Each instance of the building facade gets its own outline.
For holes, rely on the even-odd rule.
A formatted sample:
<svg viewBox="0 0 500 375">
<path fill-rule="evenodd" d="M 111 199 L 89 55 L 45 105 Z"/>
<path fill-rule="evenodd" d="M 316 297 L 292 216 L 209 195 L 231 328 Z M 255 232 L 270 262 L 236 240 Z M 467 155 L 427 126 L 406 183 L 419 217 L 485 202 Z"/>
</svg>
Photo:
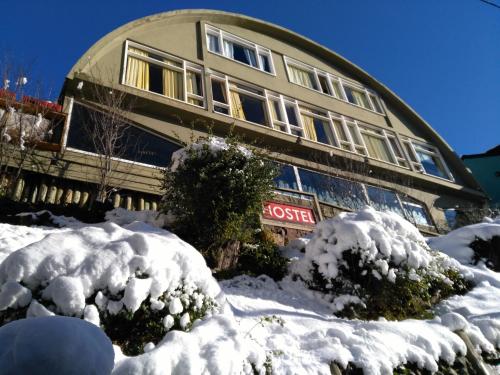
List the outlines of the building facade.
<svg viewBox="0 0 500 375">
<path fill-rule="evenodd" d="M 111 32 L 96 43 L 84 54 L 67 75 L 60 99 L 68 116 L 55 166 L 49 173 L 67 181 L 93 183 L 99 174 L 95 151 L 82 130 L 93 111 L 107 111 L 86 89 L 97 82 L 111 91 L 128 93 L 134 104 L 126 114 L 128 139 L 136 140 L 139 146 L 129 148 L 115 164 L 119 175 L 110 181 L 120 188 L 113 198 L 115 204 L 130 208 L 155 208 L 159 195 L 159 168 L 167 166 L 172 152 L 194 137 L 206 134 L 209 127 L 215 135 L 225 135 L 231 130 L 250 143 L 270 149 L 273 158 L 281 167 L 281 174 L 276 180 L 276 201 L 266 203 L 262 221 L 279 232 L 308 230 L 314 222 L 342 211 L 354 210 L 366 204 L 398 213 L 419 226 L 422 231 L 432 233 L 445 226 L 445 210 L 458 204 L 468 206 L 482 205 L 486 198 L 477 183 L 451 148 L 420 116 L 384 85 L 355 65 L 328 49 L 287 29 L 246 16 L 216 11 L 186 10 L 158 14 L 131 22 Z"/>
<path fill-rule="evenodd" d="M 481 154 L 463 155 L 462 159 L 467 168 L 469 168 L 474 176 L 477 180 L 490 199 L 490 207 L 500 209 L 500 145 L 499 145 Z"/>
</svg>

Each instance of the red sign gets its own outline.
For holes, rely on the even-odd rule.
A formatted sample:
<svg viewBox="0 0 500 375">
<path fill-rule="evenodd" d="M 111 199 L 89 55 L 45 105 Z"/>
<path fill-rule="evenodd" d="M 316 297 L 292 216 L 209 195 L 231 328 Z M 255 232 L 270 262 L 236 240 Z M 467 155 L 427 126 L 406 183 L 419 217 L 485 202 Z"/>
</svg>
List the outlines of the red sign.
<svg viewBox="0 0 500 375">
<path fill-rule="evenodd" d="M 268 219 L 291 222 L 303 224 L 313 225 L 316 223 L 314 217 L 312 209 L 296 206 L 283 204 L 272 202 L 265 202 L 263 210 L 263 217 Z"/>
</svg>

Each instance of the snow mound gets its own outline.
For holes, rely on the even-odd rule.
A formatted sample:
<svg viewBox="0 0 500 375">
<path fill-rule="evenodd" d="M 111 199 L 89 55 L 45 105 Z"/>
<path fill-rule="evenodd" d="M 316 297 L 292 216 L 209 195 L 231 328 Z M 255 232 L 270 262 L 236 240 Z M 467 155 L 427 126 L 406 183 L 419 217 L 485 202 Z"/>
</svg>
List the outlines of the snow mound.
<svg viewBox="0 0 500 375">
<path fill-rule="evenodd" d="M 487 241 L 496 236 L 500 236 L 500 217 L 495 218 L 497 219 L 485 218 L 482 223 L 475 224 L 459 228 L 450 232 L 446 235 L 428 239 L 429 246 L 442 252 L 456 259 L 461 263 L 466 264 L 472 264 L 474 257 L 474 251 L 469 246 L 472 242 L 478 238 Z"/>
<path fill-rule="evenodd" d="M 146 353 L 133 357 L 125 357 L 117 346 L 117 366 L 121 369 L 134 369 L 132 373 L 165 373 L 163 366 L 174 369 L 173 373 L 214 373 L 227 374 L 252 372 L 250 362 L 259 368 L 263 365 L 265 358 L 264 352 L 239 333 L 232 313 L 226 304 L 224 295 L 199 252 L 170 232 L 136 221 L 123 227 L 111 222 L 94 225 L 81 224 L 62 228 L 43 228 L 2 225 L 5 231 L 0 234 L 1 253 L 6 255 L 0 265 L 0 321 L 25 311 L 27 317 L 64 315 L 82 318 L 96 325 L 107 324 L 114 319 L 128 316 L 145 307 L 155 319 L 156 327 L 164 325 L 166 335 L 160 342 L 146 345 Z M 190 332 L 174 331 L 180 329 Z"/>
<path fill-rule="evenodd" d="M 99 328 L 83 320 L 66 317 L 56 316 L 17 320 L 0 328 L 0 373 L 5 374 L 23 374 L 27 375 L 43 373 L 58 375 L 66 374 L 83 375 L 91 374 L 102 375 L 109 375 L 113 369 L 114 361 L 114 351 L 110 340 Z"/>
<path fill-rule="evenodd" d="M 212 154 L 216 154 L 224 150 L 228 150 L 230 147 L 223 138 L 213 136 L 208 138 L 199 140 L 187 146 L 176 151 L 172 154 L 170 170 L 173 172 L 177 170 L 179 166 L 183 164 L 185 160 L 189 158 L 192 153 L 196 154 L 197 153 L 204 150 L 210 150 Z M 253 154 L 247 148 L 238 145 L 237 148 L 243 155 L 249 157 Z"/>
<path fill-rule="evenodd" d="M 97 293 L 95 304 L 101 310 L 108 310 L 115 314 L 124 308 L 133 314 L 148 297 L 151 301 L 156 301 L 166 292 L 171 292 L 185 285 L 198 290 L 210 298 L 216 299 L 221 291 L 218 286 L 200 253 L 171 233 L 158 230 L 142 223 L 135 223 L 124 227 L 108 222 L 108 223 L 55 230 L 46 230 L 43 238 L 12 253 L 0 264 L 0 280 L 2 300 L 11 299 L 10 305 L 17 304 L 20 297 L 25 304 L 26 294 L 16 292 L 19 288 L 10 287 L 11 296 L 3 286 L 18 283 L 42 295 L 40 302 L 49 301 L 53 304 L 55 313 L 80 317 L 88 305 L 86 300 Z M 98 291 L 105 295 L 103 299 Z"/>
<path fill-rule="evenodd" d="M 105 217 L 106 221 L 112 222 L 122 226 L 128 224 L 138 221 L 148 224 L 155 227 L 162 228 L 167 226 L 172 223 L 173 219 L 171 216 L 163 214 L 157 211 L 146 210 L 140 211 L 130 211 L 123 208 L 116 208 L 112 210 L 105 213 Z"/>
</svg>

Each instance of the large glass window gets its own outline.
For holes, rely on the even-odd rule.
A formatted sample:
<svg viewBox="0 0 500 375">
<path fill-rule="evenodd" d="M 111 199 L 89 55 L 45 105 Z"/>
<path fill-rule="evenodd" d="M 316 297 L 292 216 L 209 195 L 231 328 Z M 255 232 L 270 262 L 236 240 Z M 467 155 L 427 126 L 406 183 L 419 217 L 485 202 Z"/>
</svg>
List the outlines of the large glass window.
<svg viewBox="0 0 500 375">
<path fill-rule="evenodd" d="M 366 94 L 364 91 L 353 88 L 355 87 L 344 85 L 344 89 L 348 100 L 350 103 L 358 105 L 368 109 L 372 109 L 370 103 Z"/>
<path fill-rule="evenodd" d="M 272 59 L 270 50 L 261 46 L 221 30 L 212 26 L 206 26 L 207 43 L 207 47 L 210 52 L 215 53 L 268 73 L 274 74 Z"/>
<path fill-rule="evenodd" d="M 288 67 L 289 77 L 291 82 L 313 89 L 318 91 L 318 86 L 316 82 L 314 72 L 298 66 L 289 64 Z"/>
<path fill-rule="evenodd" d="M 124 71 L 123 84 L 162 95 L 171 98 L 184 101 L 199 106 L 204 106 L 204 95 L 201 66 L 187 62 L 151 48 L 127 40 L 126 45 L 126 65 Z M 186 84 L 187 90 L 184 89 Z"/>
<path fill-rule="evenodd" d="M 132 161 L 162 167 L 167 167 L 170 163 L 172 153 L 181 147 L 161 137 L 132 125 L 128 125 L 123 127 L 119 148 L 117 154 L 120 158 Z M 75 103 L 73 107 L 68 136 L 67 141 L 67 147 L 89 152 L 96 153 L 91 134 L 92 124 L 91 110 L 85 106 Z"/>
<path fill-rule="evenodd" d="M 376 209 L 382 211 L 391 211 L 396 213 L 403 217 L 405 217 L 404 213 L 399 200 L 396 194 L 392 191 L 372 186 L 367 185 L 366 188 L 368 196 L 370 200 L 371 205 Z"/>
<path fill-rule="evenodd" d="M 299 168 L 298 171 L 302 188 L 302 191 L 316 194 L 319 200 L 324 202 L 351 209 L 358 209 L 365 205 L 366 201 L 362 186 L 358 183 L 333 177 Z"/>
<path fill-rule="evenodd" d="M 454 180 L 452 175 L 445 163 L 438 150 L 433 146 L 412 140 L 408 138 L 404 138 L 403 141 L 407 152 L 414 168 L 426 174 L 446 179 L 453 181 Z"/>
<path fill-rule="evenodd" d="M 376 159 L 381 160 L 386 162 L 395 163 L 394 157 L 391 153 L 390 147 L 386 138 L 383 132 L 374 130 L 370 128 L 360 127 L 360 131 L 367 149 L 369 156 Z"/>
<path fill-rule="evenodd" d="M 280 171 L 279 175 L 274 179 L 275 185 L 279 188 L 288 189 L 299 190 L 295 173 L 293 166 L 282 164 L 278 164 Z"/>
<path fill-rule="evenodd" d="M 265 106 L 265 98 L 260 91 L 254 89 L 240 84 L 230 83 L 231 112 L 233 117 L 263 125 L 268 125 Z"/>
<path fill-rule="evenodd" d="M 424 205 L 421 204 L 407 197 L 403 197 L 401 200 L 407 216 L 410 221 L 417 225 L 425 226 L 429 226 L 429 227 L 433 226 L 432 221 Z"/>
<path fill-rule="evenodd" d="M 315 113 L 305 108 L 301 108 L 301 118 L 303 126 L 305 137 L 311 140 L 330 145 L 337 145 L 330 123 L 329 119 L 327 114 L 321 114 Z"/>
</svg>

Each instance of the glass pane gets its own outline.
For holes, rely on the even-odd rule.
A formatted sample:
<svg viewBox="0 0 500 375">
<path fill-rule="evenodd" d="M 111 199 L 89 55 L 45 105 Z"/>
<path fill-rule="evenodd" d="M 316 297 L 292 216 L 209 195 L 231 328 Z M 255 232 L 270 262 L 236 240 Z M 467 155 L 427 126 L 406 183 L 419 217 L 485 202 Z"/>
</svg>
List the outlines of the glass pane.
<svg viewBox="0 0 500 375">
<path fill-rule="evenodd" d="M 336 97 L 343 100 L 344 99 L 340 88 L 340 84 L 336 81 L 331 81 L 335 94 Z"/>
<path fill-rule="evenodd" d="M 383 113 L 381 106 L 378 99 L 375 95 L 370 94 L 370 97 L 372 102 L 374 106 L 374 110 L 379 113 Z"/>
<path fill-rule="evenodd" d="M 356 145 L 358 145 L 362 146 L 362 143 L 358 136 L 358 134 L 357 132 L 354 124 L 347 124 L 349 130 L 353 141 Z"/>
<path fill-rule="evenodd" d="M 187 72 L 187 90 L 188 92 L 196 95 L 203 96 L 201 77 L 201 74 L 196 72 L 188 71 Z"/>
<path fill-rule="evenodd" d="M 331 130 L 329 122 L 316 118 L 314 118 L 314 124 L 316 133 L 317 141 L 323 143 L 331 145 L 336 145 L 336 144 L 332 130 Z"/>
<path fill-rule="evenodd" d="M 216 80 L 212 80 L 212 92 L 213 100 L 216 101 L 227 104 L 226 92 L 225 87 L 225 83 L 221 81 Z"/>
<path fill-rule="evenodd" d="M 392 137 L 388 137 L 389 141 L 393 151 L 397 157 L 402 158 L 404 158 L 400 148 L 396 139 Z"/>
<path fill-rule="evenodd" d="M 172 153 L 181 147 L 163 138 L 131 125 L 125 125 L 122 129 L 122 136 L 120 140 L 120 150 L 121 158 L 137 162 L 163 167 L 168 166 L 171 160 Z M 71 120 L 66 146 L 89 152 L 96 152 L 90 133 L 92 128 L 90 110 L 84 106 L 75 103 L 73 107 L 73 113 Z"/>
<path fill-rule="evenodd" d="M 164 93 L 163 86 L 163 68 L 155 65 L 153 64 L 149 64 L 149 90 L 156 93 L 162 94 Z"/>
<path fill-rule="evenodd" d="M 271 66 L 270 61 L 268 56 L 263 54 L 259 54 L 259 57 L 262 70 L 271 73 Z"/>
<path fill-rule="evenodd" d="M 291 65 L 289 65 L 290 79 L 293 83 L 296 83 L 313 89 L 318 90 L 314 77 L 313 73 L 304 69 Z"/>
<path fill-rule="evenodd" d="M 363 138 L 367 147 L 369 155 L 370 156 L 377 159 L 389 162 L 394 162 L 387 145 L 384 139 L 366 133 L 362 133 Z"/>
<path fill-rule="evenodd" d="M 405 209 L 407 214 L 410 219 L 414 224 L 428 226 L 432 226 L 432 222 L 428 214 L 426 209 L 420 204 L 412 202 L 407 199 L 403 199 L 403 206 Z"/>
<path fill-rule="evenodd" d="M 429 174 L 447 179 L 448 177 L 442 164 L 441 160 L 437 157 L 417 150 L 417 154 L 424 169 L 427 174 Z"/>
<path fill-rule="evenodd" d="M 256 123 L 263 125 L 267 125 L 264 106 L 264 101 L 244 94 L 231 91 L 231 105 L 233 116 L 244 120 Z"/>
<path fill-rule="evenodd" d="M 331 204 L 352 209 L 358 209 L 366 204 L 365 196 L 361 185 L 351 181 L 336 178 L 306 170 L 299 168 L 299 175 L 303 191 L 316 194 L 319 200 Z"/>
<path fill-rule="evenodd" d="M 286 112 L 288 119 L 289 124 L 296 126 L 299 126 L 297 118 L 295 109 L 295 105 L 286 103 L 285 106 Z"/>
<path fill-rule="evenodd" d="M 273 120 L 284 121 L 281 113 L 280 106 L 280 105 L 278 101 L 271 100 L 269 104 L 270 104 L 271 115 Z"/>
<path fill-rule="evenodd" d="M 369 199 L 372 206 L 376 209 L 380 211 L 391 211 L 396 213 L 403 217 L 404 217 L 403 210 L 395 193 L 391 191 L 367 185 L 366 187 Z"/>
<path fill-rule="evenodd" d="M 321 91 L 326 94 L 331 95 L 331 94 L 327 81 L 326 77 L 320 75 L 318 76 L 321 87 Z"/>
<path fill-rule="evenodd" d="M 220 45 L 218 36 L 210 34 L 207 34 L 208 38 L 208 47 L 209 51 L 217 53 L 221 53 Z"/>
<path fill-rule="evenodd" d="M 348 138 L 340 121 L 334 120 L 332 120 L 334 126 L 338 136 L 339 136 L 340 140 L 344 141 L 348 141 Z"/>
<path fill-rule="evenodd" d="M 224 40 L 225 55 L 235 60 L 251 66 L 253 67 L 257 67 L 257 63 L 256 56 L 254 51 L 248 48 L 230 41 Z"/>
<path fill-rule="evenodd" d="M 280 173 L 274 180 L 275 186 L 279 188 L 290 189 L 298 190 L 298 186 L 295 174 L 292 166 L 288 165 L 284 165 L 280 164 Z"/>
</svg>

